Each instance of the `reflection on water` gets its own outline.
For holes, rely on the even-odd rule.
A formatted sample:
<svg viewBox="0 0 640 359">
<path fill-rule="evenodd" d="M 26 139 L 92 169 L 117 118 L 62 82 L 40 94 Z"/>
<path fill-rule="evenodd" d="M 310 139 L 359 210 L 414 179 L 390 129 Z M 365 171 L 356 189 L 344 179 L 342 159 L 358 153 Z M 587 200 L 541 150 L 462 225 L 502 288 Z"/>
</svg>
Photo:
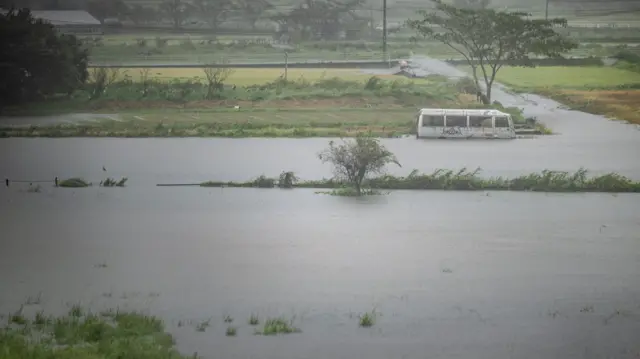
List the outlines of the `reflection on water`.
<svg viewBox="0 0 640 359">
<path fill-rule="evenodd" d="M 602 357 L 631 358 L 640 348 L 640 226 L 637 195 L 579 194 L 400 192 L 364 200 L 319 195 L 307 190 L 263 190 L 139 187 L 131 188 L 49 189 L 40 194 L 19 192 L 17 187 L 0 189 L 2 238 L 0 256 L 0 312 L 5 313 L 41 291 L 43 308 L 60 311 L 65 303 L 81 301 L 93 307 L 116 306 L 147 309 L 166 318 L 184 351 L 225 358 L 434 358 L 597 358 Z M 257 337 L 246 322 L 251 314 L 294 316 L 303 333 L 281 338 Z M 375 308 L 383 315 L 372 329 L 358 328 L 357 315 Z M 176 323 L 203 320 L 213 316 L 211 329 L 199 334 L 192 325 L 179 328 Z M 225 338 L 224 315 L 236 317 L 238 338 Z M 591 305 L 594 312 L 580 312 Z"/>
</svg>

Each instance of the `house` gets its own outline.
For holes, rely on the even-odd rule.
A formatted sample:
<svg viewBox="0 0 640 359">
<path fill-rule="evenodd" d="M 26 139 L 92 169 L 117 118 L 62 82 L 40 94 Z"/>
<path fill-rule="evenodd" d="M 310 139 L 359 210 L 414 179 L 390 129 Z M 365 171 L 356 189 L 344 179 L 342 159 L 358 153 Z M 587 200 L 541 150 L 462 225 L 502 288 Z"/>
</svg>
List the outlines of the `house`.
<svg viewBox="0 0 640 359">
<path fill-rule="evenodd" d="M 51 23 L 60 33 L 71 34 L 82 36 L 94 36 L 103 34 L 103 30 L 101 22 L 85 11 L 79 10 L 43 10 L 39 11 L 32 11 L 33 18 L 41 19 Z"/>
</svg>

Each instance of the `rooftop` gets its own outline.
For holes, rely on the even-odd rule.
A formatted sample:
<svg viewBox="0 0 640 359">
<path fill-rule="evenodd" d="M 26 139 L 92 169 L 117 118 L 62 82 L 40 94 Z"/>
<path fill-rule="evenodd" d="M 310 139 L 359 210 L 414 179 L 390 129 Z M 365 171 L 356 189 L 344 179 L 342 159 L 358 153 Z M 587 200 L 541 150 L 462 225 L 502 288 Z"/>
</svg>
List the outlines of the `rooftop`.
<svg viewBox="0 0 640 359">
<path fill-rule="evenodd" d="M 93 25 L 97 26 L 101 25 L 100 21 L 95 18 L 86 11 L 78 10 L 52 11 L 54 10 L 44 10 L 40 11 L 32 11 L 32 15 L 36 18 L 48 21 L 54 26 L 77 25 Z"/>
</svg>

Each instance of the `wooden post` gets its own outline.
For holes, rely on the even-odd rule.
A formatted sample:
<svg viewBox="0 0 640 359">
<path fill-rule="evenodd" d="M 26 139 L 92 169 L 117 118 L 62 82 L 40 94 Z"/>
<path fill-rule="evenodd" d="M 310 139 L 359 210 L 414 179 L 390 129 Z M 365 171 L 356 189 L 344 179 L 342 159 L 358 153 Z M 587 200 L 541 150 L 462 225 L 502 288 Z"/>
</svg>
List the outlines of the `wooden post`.
<svg viewBox="0 0 640 359">
<path fill-rule="evenodd" d="M 549 0 L 546 0 L 545 13 L 545 20 L 548 20 L 549 6 Z"/>
<path fill-rule="evenodd" d="M 285 50 L 285 67 L 284 78 L 285 82 L 287 81 L 288 71 L 288 54 Z"/>
<path fill-rule="evenodd" d="M 7 177 L 5 180 L 6 187 L 9 187 L 10 183 L 9 179 Z"/>
</svg>

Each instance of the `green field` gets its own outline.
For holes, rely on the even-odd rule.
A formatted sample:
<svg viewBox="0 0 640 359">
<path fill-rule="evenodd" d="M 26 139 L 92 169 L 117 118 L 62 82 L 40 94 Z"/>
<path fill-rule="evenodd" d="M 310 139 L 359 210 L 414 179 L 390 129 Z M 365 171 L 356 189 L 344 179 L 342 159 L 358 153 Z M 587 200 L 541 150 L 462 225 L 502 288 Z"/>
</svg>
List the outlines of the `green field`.
<svg viewBox="0 0 640 359">
<path fill-rule="evenodd" d="M 574 67 L 552 66 L 530 68 L 526 67 L 503 67 L 498 73 L 496 79 L 499 82 L 517 89 L 532 89 L 548 87 L 554 88 L 575 89 L 585 89 L 592 88 L 597 89 L 617 87 L 623 85 L 636 84 L 640 83 L 640 73 L 625 70 L 612 67 Z M 467 71 L 470 72 L 469 67 L 461 67 Z"/>
<path fill-rule="evenodd" d="M 303 79 L 309 81 L 316 81 L 325 79 L 338 78 L 345 81 L 356 81 L 363 82 L 369 79 L 371 75 L 365 73 L 358 69 L 323 69 L 314 68 L 310 69 L 287 69 L 287 76 L 289 80 L 298 80 Z M 237 68 L 232 70 L 228 80 L 224 82 L 229 85 L 244 86 L 262 85 L 274 81 L 284 75 L 284 69 L 274 68 Z M 183 80 L 197 78 L 203 79 L 205 74 L 202 69 L 194 68 L 154 68 L 149 70 L 149 77 L 154 80 L 161 81 Z M 120 79 L 127 77 L 134 81 L 140 81 L 141 70 L 133 68 L 120 68 L 119 73 Z M 394 80 L 399 78 L 396 76 L 386 75 L 381 75 L 380 78 L 388 80 Z M 416 82 L 425 82 L 420 80 Z"/>
<path fill-rule="evenodd" d="M 122 115 L 120 121 L 106 120 L 84 125 L 62 125 L 39 128 L 8 128 L 0 129 L 0 137 L 73 137 L 77 136 L 96 137 L 347 137 L 369 132 L 379 137 L 395 137 L 413 132 L 414 115 L 417 109 L 372 109 L 368 108 L 334 109 L 319 107 L 320 108 L 295 109 L 205 110 L 187 110 L 167 109 L 160 111 L 149 110 L 145 111 L 129 111 Z"/>
<path fill-rule="evenodd" d="M 638 110 L 640 102 L 640 72 L 632 71 L 615 67 L 558 67 L 538 67 L 534 68 L 516 67 L 504 67 L 498 72 L 497 81 L 506 85 L 518 91 L 535 93 L 552 98 L 574 109 L 596 114 L 604 115 L 610 118 L 640 124 L 640 114 Z M 463 67 L 466 71 L 470 71 L 468 67 Z"/>
</svg>

